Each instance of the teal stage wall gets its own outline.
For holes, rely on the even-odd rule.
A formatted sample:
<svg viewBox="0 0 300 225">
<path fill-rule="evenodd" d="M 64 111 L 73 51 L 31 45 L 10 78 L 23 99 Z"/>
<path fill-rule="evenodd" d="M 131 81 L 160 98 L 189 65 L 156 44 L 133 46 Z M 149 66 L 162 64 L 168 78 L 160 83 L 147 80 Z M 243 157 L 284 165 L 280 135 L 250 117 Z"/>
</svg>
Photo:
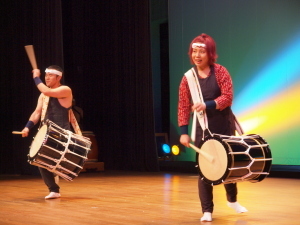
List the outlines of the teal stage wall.
<svg viewBox="0 0 300 225">
<path fill-rule="evenodd" d="M 187 54 L 189 44 L 194 37 L 202 33 L 206 33 L 214 38 L 217 44 L 217 50 L 219 57 L 217 62 L 227 68 L 233 78 L 234 86 L 234 95 L 233 110 L 240 121 L 246 133 L 257 134 L 261 135 L 270 145 L 273 157 L 273 164 L 294 165 L 300 165 L 300 24 L 300 0 L 295 0 L 170 0 L 169 5 L 169 41 L 170 73 L 170 144 L 179 144 L 179 130 L 177 120 L 178 87 L 184 73 L 191 67 Z M 194 161 L 195 155 L 194 149 L 182 149 L 182 154 L 174 158 L 178 161 Z"/>
</svg>

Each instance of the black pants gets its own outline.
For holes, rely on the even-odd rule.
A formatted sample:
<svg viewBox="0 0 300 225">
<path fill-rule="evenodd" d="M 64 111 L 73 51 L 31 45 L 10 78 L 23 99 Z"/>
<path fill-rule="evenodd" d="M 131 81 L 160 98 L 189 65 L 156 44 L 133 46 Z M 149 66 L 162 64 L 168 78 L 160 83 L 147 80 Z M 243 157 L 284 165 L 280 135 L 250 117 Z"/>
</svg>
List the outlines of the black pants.
<svg viewBox="0 0 300 225">
<path fill-rule="evenodd" d="M 198 186 L 199 196 L 202 208 L 202 212 L 208 212 L 212 213 L 214 208 L 213 197 L 213 186 L 210 184 L 208 184 L 202 180 L 201 181 L 200 175 L 198 181 Z M 236 202 L 237 200 L 237 187 L 236 183 L 232 183 L 228 184 L 224 184 L 224 185 L 226 192 L 227 201 L 230 202 Z"/>
<path fill-rule="evenodd" d="M 39 167 L 39 170 L 44 181 L 44 182 L 47 186 L 50 192 L 55 192 L 59 193 L 59 191 L 60 187 L 55 182 L 55 178 L 53 177 L 57 176 L 55 174 L 51 172 L 46 169 Z"/>
</svg>

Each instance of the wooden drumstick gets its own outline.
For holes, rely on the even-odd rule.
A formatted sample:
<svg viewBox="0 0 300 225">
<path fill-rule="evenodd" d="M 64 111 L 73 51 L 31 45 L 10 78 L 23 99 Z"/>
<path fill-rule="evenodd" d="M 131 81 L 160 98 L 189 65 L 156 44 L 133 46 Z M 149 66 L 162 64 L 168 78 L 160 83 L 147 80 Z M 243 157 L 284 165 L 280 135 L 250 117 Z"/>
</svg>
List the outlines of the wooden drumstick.
<svg viewBox="0 0 300 225">
<path fill-rule="evenodd" d="M 208 153 L 201 150 L 194 145 L 190 143 L 189 144 L 190 146 L 203 157 L 209 161 L 211 163 L 214 161 L 214 157 L 209 154 Z"/>
<path fill-rule="evenodd" d="M 25 132 L 17 131 L 12 131 L 12 134 L 23 134 Z"/>
<path fill-rule="evenodd" d="M 38 68 L 37 66 L 34 50 L 33 45 L 29 45 L 25 46 L 25 48 L 26 52 L 31 64 L 33 69 L 37 69 Z"/>
</svg>

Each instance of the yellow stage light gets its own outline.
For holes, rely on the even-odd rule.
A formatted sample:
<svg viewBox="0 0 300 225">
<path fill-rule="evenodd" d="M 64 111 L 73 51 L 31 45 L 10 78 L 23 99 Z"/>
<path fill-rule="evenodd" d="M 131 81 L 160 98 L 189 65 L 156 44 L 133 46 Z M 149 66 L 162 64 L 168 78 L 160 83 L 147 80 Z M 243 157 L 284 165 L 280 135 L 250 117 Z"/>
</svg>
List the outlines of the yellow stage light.
<svg viewBox="0 0 300 225">
<path fill-rule="evenodd" d="M 172 151 L 173 155 L 179 155 L 180 151 L 179 146 L 177 145 L 173 145 L 172 147 Z"/>
</svg>

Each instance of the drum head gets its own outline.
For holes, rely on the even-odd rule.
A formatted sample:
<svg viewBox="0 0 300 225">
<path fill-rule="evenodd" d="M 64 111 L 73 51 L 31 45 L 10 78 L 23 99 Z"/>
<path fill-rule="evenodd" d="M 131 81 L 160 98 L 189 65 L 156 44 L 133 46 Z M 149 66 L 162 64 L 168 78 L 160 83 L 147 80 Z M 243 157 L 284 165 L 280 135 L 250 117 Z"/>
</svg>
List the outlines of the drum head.
<svg viewBox="0 0 300 225">
<path fill-rule="evenodd" d="M 30 156 L 31 158 L 35 156 L 43 144 L 47 131 L 47 125 L 43 125 L 39 130 L 35 137 L 34 136 L 34 141 L 32 142 L 29 154 L 29 158 Z"/>
<path fill-rule="evenodd" d="M 228 154 L 228 148 L 226 144 L 222 140 L 215 137 L 211 138 L 210 138 L 203 143 L 200 150 L 205 152 L 213 157 L 213 161 L 208 161 L 207 159 L 203 157 L 199 153 L 198 159 L 200 174 L 204 181 L 210 184 L 212 184 L 216 185 L 222 183 L 225 179 L 229 172 L 228 169 L 230 163 L 231 165 L 231 161 Z"/>
</svg>

